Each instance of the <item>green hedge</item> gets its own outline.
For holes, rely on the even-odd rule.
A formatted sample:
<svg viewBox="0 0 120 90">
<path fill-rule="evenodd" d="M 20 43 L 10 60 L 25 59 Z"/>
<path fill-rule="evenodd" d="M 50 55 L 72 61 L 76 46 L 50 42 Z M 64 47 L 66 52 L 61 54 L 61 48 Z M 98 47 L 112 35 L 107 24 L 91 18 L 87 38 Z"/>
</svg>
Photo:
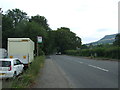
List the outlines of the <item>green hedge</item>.
<svg viewBox="0 0 120 90">
<path fill-rule="evenodd" d="M 98 48 L 88 49 L 74 50 L 68 50 L 64 51 L 67 53 L 65 54 L 71 55 L 84 56 L 93 56 L 96 57 L 94 56 L 99 57 L 111 58 L 116 59 L 120 59 L 120 54 L 119 56 L 120 52 L 120 47 L 107 47 L 109 48 L 103 47 L 96 47 Z"/>
</svg>

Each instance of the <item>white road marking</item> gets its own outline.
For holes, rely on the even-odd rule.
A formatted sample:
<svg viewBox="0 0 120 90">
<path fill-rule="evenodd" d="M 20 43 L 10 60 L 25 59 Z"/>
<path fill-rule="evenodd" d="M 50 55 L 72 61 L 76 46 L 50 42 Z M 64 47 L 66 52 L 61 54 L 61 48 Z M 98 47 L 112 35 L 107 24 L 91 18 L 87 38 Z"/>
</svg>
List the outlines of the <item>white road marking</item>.
<svg viewBox="0 0 120 90">
<path fill-rule="evenodd" d="M 108 72 L 110 70 L 105 69 L 92 65 L 88 64 L 88 66 L 89 66 L 102 70 Z"/>
<path fill-rule="evenodd" d="M 78 62 L 82 64 L 84 62 Z"/>
<path fill-rule="evenodd" d="M 109 70 L 96 66 L 89 64 L 79 61 L 75 61 L 75 62 L 88 65 L 89 66 L 103 71 L 108 72 Z M 72 59 L 71 61 L 73 61 Z"/>
</svg>

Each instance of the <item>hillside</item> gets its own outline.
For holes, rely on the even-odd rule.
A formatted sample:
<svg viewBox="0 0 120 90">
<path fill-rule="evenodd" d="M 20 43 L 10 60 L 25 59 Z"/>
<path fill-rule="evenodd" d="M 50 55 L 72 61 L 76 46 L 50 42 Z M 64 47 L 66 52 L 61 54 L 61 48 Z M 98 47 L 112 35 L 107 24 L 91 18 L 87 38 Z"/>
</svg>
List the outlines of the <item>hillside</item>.
<svg viewBox="0 0 120 90">
<path fill-rule="evenodd" d="M 105 36 L 101 39 L 95 42 L 93 42 L 85 45 L 90 45 L 90 44 L 94 45 L 107 44 L 112 44 L 115 40 L 115 38 L 117 34 L 113 34 L 111 35 L 107 35 Z"/>
</svg>

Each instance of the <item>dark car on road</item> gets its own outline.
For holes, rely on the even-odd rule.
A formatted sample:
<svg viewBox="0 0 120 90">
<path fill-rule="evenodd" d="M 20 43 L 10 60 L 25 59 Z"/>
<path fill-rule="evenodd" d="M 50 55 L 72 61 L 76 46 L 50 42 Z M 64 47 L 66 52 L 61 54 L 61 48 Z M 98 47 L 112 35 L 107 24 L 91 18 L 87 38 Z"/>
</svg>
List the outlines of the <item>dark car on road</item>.
<svg viewBox="0 0 120 90">
<path fill-rule="evenodd" d="M 61 52 L 56 52 L 56 55 L 61 55 Z"/>
</svg>

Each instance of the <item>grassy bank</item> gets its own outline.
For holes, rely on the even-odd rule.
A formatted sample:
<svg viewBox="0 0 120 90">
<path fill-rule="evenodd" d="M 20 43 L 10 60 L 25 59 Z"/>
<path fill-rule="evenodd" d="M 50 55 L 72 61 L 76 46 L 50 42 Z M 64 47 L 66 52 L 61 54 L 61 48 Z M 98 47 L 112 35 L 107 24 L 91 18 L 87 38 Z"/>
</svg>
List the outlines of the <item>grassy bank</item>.
<svg viewBox="0 0 120 90">
<path fill-rule="evenodd" d="M 23 74 L 16 78 L 12 83 L 11 89 L 12 88 L 27 88 L 33 83 L 34 83 L 35 80 L 38 75 L 38 74 L 40 70 L 40 68 L 42 68 L 44 64 L 45 57 L 43 56 L 38 56 L 40 57 L 36 57 L 35 59 L 27 70 L 23 72 Z"/>
</svg>

